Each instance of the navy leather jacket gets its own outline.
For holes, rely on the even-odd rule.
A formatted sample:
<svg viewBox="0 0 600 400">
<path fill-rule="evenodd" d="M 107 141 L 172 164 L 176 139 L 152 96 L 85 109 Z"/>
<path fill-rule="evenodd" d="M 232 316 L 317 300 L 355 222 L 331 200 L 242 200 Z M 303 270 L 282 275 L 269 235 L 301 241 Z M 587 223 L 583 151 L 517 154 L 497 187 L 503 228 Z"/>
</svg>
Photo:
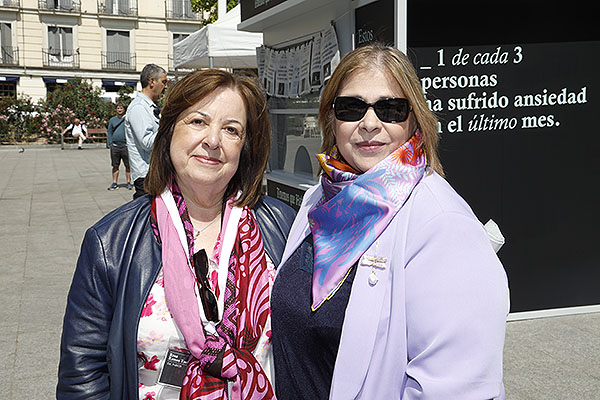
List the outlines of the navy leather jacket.
<svg viewBox="0 0 600 400">
<path fill-rule="evenodd" d="M 108 214 L 88 230 L 85 235 L 68 297 L 61 342 L 61 354 L 58 375 L 57 399 L 138 399 L 137 328 L 143 306 L 162 266 L 160 244 L 155 240 L 150 221 L 151 196 L 146 195 L 124 205 Z M 254 210 L 263 239 L 266 252 L 276 266 L 280 262 L 289 230 L 295 216 L 294 210 L 280 201 L 263 196 Z"/>
</svg>

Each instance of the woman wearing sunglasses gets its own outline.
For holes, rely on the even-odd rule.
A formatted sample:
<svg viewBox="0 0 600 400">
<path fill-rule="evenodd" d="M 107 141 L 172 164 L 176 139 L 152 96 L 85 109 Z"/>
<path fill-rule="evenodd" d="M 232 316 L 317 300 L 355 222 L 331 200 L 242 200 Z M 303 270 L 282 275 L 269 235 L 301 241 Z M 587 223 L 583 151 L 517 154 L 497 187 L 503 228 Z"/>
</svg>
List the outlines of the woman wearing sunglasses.
<svg viewBox="0 0 600 400">
<path fill-rule="evenodd" d="M 205 70 L 189 74 L 171 88 L 166 98 L 145 184 L 149 194 L 125 205 L 106 216 L 86 233 L 69 295 L 63 330 L 57 398 L 162 399 L 273 399 L 275 394 L 271 384 L 272 356 L 269 300 L 275 265 L 279 263 L 295 212 L 279 201 L 261 196 L 261 186 L 270 144 L 270 124 L 265 97 L 253 79 L 216 70 Z"/>
<path fill-rule="evenodd" d="M 275 361 L 275 385 L 279 399 L 442 399 L 479 400 L 503 397 L 502 358 L 506 316 L 509 304 L 506 276 L 482 225 L 465 202 L 443 178 L 442 166 L 437 154 L 437 120 L 426 104 L 418 78 L 407 56 L 392 48 L 369 44 L 349 53 L 338 66 L 323 91 L 319 111 L 319 122 L 323 135 L 322 154 L 317 155 L 323 170 L 319 184 L 307 191 L 291 231 L 275 281 L 272 296 L 273 345 Z"/>
</svg>

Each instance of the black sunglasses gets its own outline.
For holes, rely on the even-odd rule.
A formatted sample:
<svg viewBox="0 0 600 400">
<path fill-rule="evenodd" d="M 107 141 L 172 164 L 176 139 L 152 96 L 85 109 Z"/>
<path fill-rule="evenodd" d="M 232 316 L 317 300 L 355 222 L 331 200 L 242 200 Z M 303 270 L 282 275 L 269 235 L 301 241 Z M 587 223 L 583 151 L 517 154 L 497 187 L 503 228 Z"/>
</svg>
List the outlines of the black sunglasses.
<svg viewBox="0 0 600 400">
<path fill-rule="evenodd" d="M 207 278 L 208 272 L 208 258 L 204 249 L 202 249 L 194 254 L 192 259 L 199 289 L 201 300 L 206 318 L 210 321 L 218 322 L 218 312 L 217 301 L 213 293 L 210 289 Z"/>
<path fill-rule="evenodd" d="M 369 107 L 373 107 L 378 118 L 383 122 L 393 123 L 402 122 L 407 119 L 412 108 L 409 103 L 408 99 L 404 98 L 388 98 L 379 100 L 374 103 L 368 103 L 361 99 L 356 97 L 338 96 L 334 101 L 333 105 L 335 116 L 340 121 L 354 122 L 362 119 L 366 113 Z"/>
</svg>

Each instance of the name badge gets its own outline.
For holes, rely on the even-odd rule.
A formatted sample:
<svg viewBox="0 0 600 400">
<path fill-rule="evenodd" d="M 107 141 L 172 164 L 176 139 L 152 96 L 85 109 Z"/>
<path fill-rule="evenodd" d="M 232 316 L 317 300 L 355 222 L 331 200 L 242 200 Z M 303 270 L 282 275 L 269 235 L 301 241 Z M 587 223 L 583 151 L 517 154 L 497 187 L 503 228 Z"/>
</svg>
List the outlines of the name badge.
<svg viewBox="0 0 600 400">
<path fill-rule="evenodd" d="M 180 389 L 183 383 L 191 356 L 189 351 L 184 348 L 173 346 L 169 342 L 169 347 L 160 371 L 158 381 L 159 384 L 173 387 Z"/>
</svg>

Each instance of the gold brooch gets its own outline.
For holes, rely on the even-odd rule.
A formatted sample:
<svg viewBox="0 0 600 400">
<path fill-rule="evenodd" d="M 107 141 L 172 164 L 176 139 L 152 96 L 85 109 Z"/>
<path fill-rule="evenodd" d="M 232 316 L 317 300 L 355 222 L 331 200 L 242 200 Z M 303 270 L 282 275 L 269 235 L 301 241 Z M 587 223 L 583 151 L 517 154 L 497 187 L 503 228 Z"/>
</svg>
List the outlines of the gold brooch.
<svg viewBox="0 0 600 400">
<path fill-rule="evenodd" d="M 371 273 L 368 278 L 368 283 L 372 286 L 376 285 L 379 279 L 376 274 L 376 269 L 385 269 L 386 267 L 387 258 L 383 257 L 367 255 L 363 255 L 361 258 L 360 263 L 361 266 L 371 267 Z"/>
</svg>

